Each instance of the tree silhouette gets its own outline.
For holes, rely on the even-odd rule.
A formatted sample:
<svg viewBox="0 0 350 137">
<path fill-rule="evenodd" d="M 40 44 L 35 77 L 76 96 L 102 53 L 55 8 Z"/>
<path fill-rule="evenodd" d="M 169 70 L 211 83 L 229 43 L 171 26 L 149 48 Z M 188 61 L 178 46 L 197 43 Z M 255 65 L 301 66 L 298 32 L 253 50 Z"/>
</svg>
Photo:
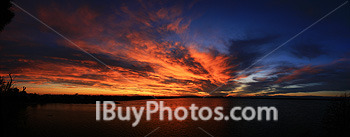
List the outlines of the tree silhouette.
<svg viewBox="0 0 350 137">
<path fill-rule="evenodd" d="M 13 79 L 10 73 L 9 76 L 10 80 L 6 82 L 4 78 L 2 77 L 0 77 L 0 83 L 1 81 L 0 90 L 2 92 L 10 92 L 15 90 L 16 89 L 11 87 L 13 87 Z"/>
<path fill-rule="evenodd" d="M 12 3 L 11 5 L 10 0 L 1 0 L 0 9 L 0 32 L 3 31 L 4 27 L 11 22 L 11 21 L 15 14 L 11 11 Z"/>
</svg>

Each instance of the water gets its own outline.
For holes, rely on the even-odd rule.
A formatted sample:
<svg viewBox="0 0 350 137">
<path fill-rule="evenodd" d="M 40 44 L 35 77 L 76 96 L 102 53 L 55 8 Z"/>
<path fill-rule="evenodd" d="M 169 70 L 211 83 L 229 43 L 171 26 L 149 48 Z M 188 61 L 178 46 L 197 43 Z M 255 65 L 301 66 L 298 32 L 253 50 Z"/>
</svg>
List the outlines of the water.
<svg viewBox="0 0 350 137">
<path fill-rule="evenodd" d="M 163 99 L 154 101 L 165 101 L 165 105 L 171 107 L 174 111 L 177 106 L 189 107 L 193 102 L 198 106 L 208 106 L 212 108 L 216 106 L 224 106 L 224 114 L 229 114 L 229 109 L 235 106 L 251 106 L 255 107 L 260 106 L 275 106 L 279 112 L 278 121 L 264 121 L 260 122 L 256 120 L 250 121 L 216 121 L 212 120 L 206 121 L 192 121 L 189 116 L 185 121 L 160 121 L 157 115 L 152 115 L 152 121 L 146 121 L 144 114 L 141 122 L 135 127 L 130 126 L 134 120 L 128 121 L 120 121 L 116 119 L 112 121 L 96 121 L 95 117 L 96 111 L 95 104 L 54 104 L 36 105 L 19 108 L 14 108 L 10 110 L 2 110 L 2 118 L 7 128 L 3 128 L 3 133 L 10 136 L 20 134 L 34 136 L 128 136 L 145 136 L 157 128 L 159 128 L 148 136 L 210 136 L 200 129 L 200 127 L 213 136 L 300 136 L 319 136 L 323 134 L 324 130 L 322 129 L 324 117 L 330 101 L 320 100 L 299 100 L 257 99 L 220 99 L 208 98 L 204 99 L 198 98 L 185 98 L 183 99 Z M 135 101 L 124 101 L 120 102 L 119 106 L 137 106 L 135 107 L 145 106 L 147 100 L 139 100 Z"/>
</svg>

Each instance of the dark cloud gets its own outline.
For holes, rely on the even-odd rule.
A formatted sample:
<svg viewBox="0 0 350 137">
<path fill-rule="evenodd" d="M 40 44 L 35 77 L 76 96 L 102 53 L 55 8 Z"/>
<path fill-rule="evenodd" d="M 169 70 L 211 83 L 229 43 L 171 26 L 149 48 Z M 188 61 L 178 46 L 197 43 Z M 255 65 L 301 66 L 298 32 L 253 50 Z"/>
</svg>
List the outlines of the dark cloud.
<svg viewBox="0 0 350 137">
<path fill-rule="evenodd" d="M 99 54 L 94 54 L 92 55 L 98 58 L 103 62 L 108 65 L 112 67 L 121 67 L 125 69 L 130 70 L 134 72 L 140 72 L 138 73 L 147 72 L 154 72 L 154 70 L 150 65 L 149 63 L 137 61 L 135 60 L 129 60 L 121 58 L 115 57 L 110 57 L 105 55 Z"/>
<path fill-rule="evenodd" d="M 177 64 L 181 64 L 185 66 L 188 66 L 189 70 L 195 74 L 208 74 L 208 72 L 200 63 L 195 61 L 195 60 L 191 55 L 186 47 L 182 46 L 176 46 L 167 50 L 165 54 L 167 54 L 167 58 L 171 58 L 173 62 Z"/>
<path fill-rule="evenodd" d="M 263 79 L 259 79 L 261 80 L 255 79 L 257 81 L 246 84 L 250 85 L 244 89 L 244 93 L 258 93 L 264 90 L 270 94 L 280 94 L 293 93 L 304 92 L 331 91 L 346 91 L 350 90 L 350 85 L 347 83 L 350 83 L 350 61 L 347 59 L 341 59 L 333 63 L 325 65 L 309 67 L 310 71 L 305 71 L 305 68 L 309 68 L 307 67 L 293 67 L 289 68 L 286 66 L 280 66 L 276 72 L 270 74 L 269 78 Z M 297 76 L 293 75 L 301 70 L 305 73 L 300 73 L 299 72 Z M 290 77 L 290 79 L 284 79 L 280 81 L 282 77 Z M 312 73 L 316 71 L 318 73 Z"/>
<path fill-rule="evenodd" d="M 312 44 L 298 44 L 294 46 L 292 46 L 292 48 L 291 53 L 295 56 L 302 59 L 304 58 L 311 59 L 316 58 L 322 55 L 325 55 L 326 53 L 326 51 L 322 45 Z"/>
<path fill-rule="evenodd" d="M 47 82 L 60 83 L 64 83 L 68 84 L 79 85 L 92 86 L 98 83 L 99 82 L 93 81 L 87 81 L 75 80 L 59 79 L 51 79 Z"/>
<path fill-rule="evenodd" d="M 71 47 L 56 45 L 48 45 L 36 44 L 32 46 L 25 46 L 35 44 L 26 41 L 18 42 L 0 41 L 2 46 L 0 53 L 2 56 L 1 64 L 7 68 L 2 68 L 2 72 L 11 73 L 20 71 L 20 69 L 37 67 L 38 64 L 47 62 L 60 64 L 63 66 L 68 64 L 87 67 L 92 68 L 100 69 L 106 71 L 110 71 L 110 70 L 89 56 L 83 53 L 79 50 Z M 107 55 L 99 54 L 92 54 L 96 57 L 107 64 L 112 67 L 121 67 L 131 71 L 140 72 L 154 72 L 153 68 L 147 63 L 115 57 L 111 57 Z"/>
<path fill-rule="evenodd" d="M 266 36 L 259 38 L 250 39 L 238 40 L 234 40 L 232 39 L 228 41 L 228 45 L 230 54 L 233 57 L 232 64 L 239 64 L 238 68 L 242 70 L 249 66 L 255 61 L 261 57 L 264 52 L 265 51 L 270 48 L 269 45 L 265 45 L 271 43 L 279 37 L 278 35 L 269 35 L 271 36 Z"/>
<path fill-rule="evenodd" d="M 302 92 L 306 92 L 327 91 L 345 91 L 350 90 L 350 84 L 349 86 L 350 80 L 350 62 L 348 61 L 341 61 L 330 65 L 322 66 L 317 67 L 323 71 L 318 72 L 317 74 L 313 74 L 307 73 L 299 77 L 299 79 L 294 81 L 291 83 L 288 84 L 290 85 L 303 85 L 299 88 L 277 88 L 276 92 L 281 93 L 287 93 Z M 309 84 L 311 85 L 306 85 Z"/>
</svg>

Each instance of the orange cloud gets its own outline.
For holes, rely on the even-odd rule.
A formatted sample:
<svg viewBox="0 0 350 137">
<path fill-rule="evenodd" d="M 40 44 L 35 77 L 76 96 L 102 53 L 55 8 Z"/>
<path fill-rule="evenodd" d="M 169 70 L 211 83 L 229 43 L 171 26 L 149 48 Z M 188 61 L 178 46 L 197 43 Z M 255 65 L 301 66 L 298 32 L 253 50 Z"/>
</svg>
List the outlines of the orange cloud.
<svg viewBox="0 0 350 137">
<path fill-rule="evenodd" d="M 212 90 L 217 86 L 225 82 L 232 77 L 232 70 L 233 66 L 228 63 L 230 58 L 224 54 L 214 54 L 209 51 L 203 51 L 201 45 L 184 45 L 184 42 L 180 41 L 164 40 L 169 35 L 178 35 L 185 32 L 190 25 L 191 19 L 182 17 L 184 9 L 179 6 L 173 6 L 156 10 L 142 6 L 132 10 L 126 5 L 121 6 L 115 13 L 111 15 L 99 13 L 87 6 L 83 6 L 73 10 L 61 10 L 62 5 L 53 4 L 38 9 L 38 15 L 40 19 L 61 33 L 66 36 L 80 47 L 94 55 L 116 71 L 113 71 L 108 69 L 88 56 L 78 54 L 57 57 L 48 55 L 40 59 L 33 60 L 27 59 L 20 59 L 19 62 L 30 64 L 17 71 L 17 75 L 23 83 L 27 83 L 36 84 L 36 88 L 41 84 L 43 88 L 50 89 L 44 85 L 60 84 L 55 89 L 58 93 L 58 88 L 62 88 L 62 94 L 67 89 L 76 88 L 78 92 L 83 92 L 78 88 L 91 88 L 104 90 L 108 90 L 107 94 L 169 95 L 203 95 Z M 75 50 L 77 49 L 63 39 L 59 39 L 56 44 L 65 46 Z"/>
</svg>

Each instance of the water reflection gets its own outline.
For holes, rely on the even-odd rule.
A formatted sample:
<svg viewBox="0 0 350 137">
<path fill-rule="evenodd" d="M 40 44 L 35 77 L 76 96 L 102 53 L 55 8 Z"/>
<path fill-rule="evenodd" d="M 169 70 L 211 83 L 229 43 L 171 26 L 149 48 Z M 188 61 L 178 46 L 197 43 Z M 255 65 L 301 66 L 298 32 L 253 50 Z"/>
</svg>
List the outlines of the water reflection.
<svg viewBox="0 0 350 137">
<path fill-rule="evenodd" d="M 322 120 L 327 108 L 329 101 L 315 100 L 279 100 L 257 99 L 217 99 L 213 98 L 207 99 L 195 98 L 185 98 L 183 99 L 161 99 L 165 102 L 165 106 L 168 106 L 174 110 L 179 106 L 189 107 L 193 102 L 198 106 L 208 106 L 212 108 L 219 106 L 224 106 L 224 114 L 229 114 L 229 109 L 235 106 L 276 106 L 279 112 L 279 121 L 259 122 L 255 120 L 251 121 L 216 121 L 212 120 L 204 121 L 194 121 L 190 119 L 190 115 L 185 121 L 167 120 L 168 115 L 165 112 L 165 121 L 159 121 L 159 115 L 153 114 L 150 122 L 145 120 L 146 115 L 143 115 L 139 124 L 135 127 L 131 126 L 134 119 L 130 121 L 121 121 L 117 119 L 110 121 L 95 121 L 95 104 L 50 104 L 19 107 L 3 107 L 3 115 L 4 125 L 8 125 L 3 133 L 10 136 L 19 134 L 19 132 L 30 135 L 41 136 L 64 136 L 68 135 L 73 136 L 144 136 L 158 127 L 160 128 L 149 136 L 209 136 L 198 128 L 199 126 L 215 136 L 258 136 L 262 135 L 277 136 L 319 136 L 323 134 L 322 125 Z M 147 100 L 138 100 L 136 101 L 121 101 L 117 106 L 134 106 L 138 107 L 145 106 Z M 157 102 L 162 100 L 153 100 Z"/>
</svg>

